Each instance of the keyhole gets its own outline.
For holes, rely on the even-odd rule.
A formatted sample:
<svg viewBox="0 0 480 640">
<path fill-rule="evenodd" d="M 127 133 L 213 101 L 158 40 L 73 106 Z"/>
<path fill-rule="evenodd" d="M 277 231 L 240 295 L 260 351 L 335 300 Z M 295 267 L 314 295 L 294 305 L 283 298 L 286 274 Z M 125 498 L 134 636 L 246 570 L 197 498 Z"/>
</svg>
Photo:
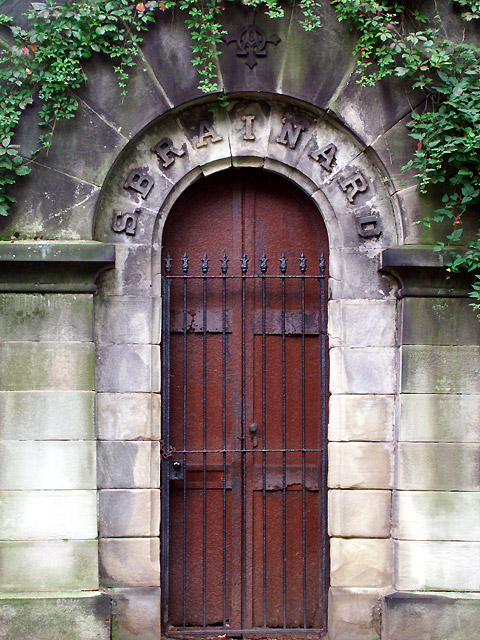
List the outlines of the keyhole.
<svg viewBox="0 0 480 640">
<path fill-rule="evenodd" d="M 249 427 L 249 429 L 252 439 L 252 447 L 255 448 L 259 445 L 258 444 L 257 431 L 258 427 L 256 423 L 252 423 Z"/>
</svg>

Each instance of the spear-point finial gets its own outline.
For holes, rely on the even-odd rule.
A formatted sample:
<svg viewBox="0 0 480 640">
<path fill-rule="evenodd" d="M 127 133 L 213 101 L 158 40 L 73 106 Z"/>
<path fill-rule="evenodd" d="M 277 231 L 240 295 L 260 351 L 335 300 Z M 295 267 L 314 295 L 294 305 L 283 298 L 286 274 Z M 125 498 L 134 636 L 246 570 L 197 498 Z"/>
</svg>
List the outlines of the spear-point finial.
<svg viewBox="0 0 480 640">
<path fill-rule="evenodd" d="M 207 274 L 209 267 L 208 262 L 209 264 L 209 260 L 207 256 L 206 250 L 205 249 L 203 257 L 201 259 L 201 264 L 202 272 L 205 274 Z"/>
<path fill-rule="evenodd" d="M 189 259 L 187 256 L 186 250 L 181 260 L 182 264 L 182 270 L 185 275 L 188 273 L 189 265 Z"/>
<path fill-rule="evenodd" d="M 165 258 L 165 270 L 167 275 L 171 273 L 172 263 L 172 258 L 171 258 L 169 253 L 167 251 L 167 254 Z"/>
<path fill-rule="evenodd" d="M 268 260 L 268 259 L 265 254 L 265 252 L 263 252 L 263 253 L 260 259 L 259 258 L 260 269 L 263 274 L 265 274 L 267 270 L 268 264 L 267 266 Z"/>
<path fill-rule="evenodd" d="M 282 274 L 285 274 L 287 269 L 287 260 L 285 256 L 283 249 L 282 252 L 281 256 L 279 260 L 280 266 L 280 270 Z"/>
<path fill-rule="evenodd" d="M 244 253 L 242 258 L 241 259 L 241 269 L 242 273 L 246 274 L 248 270 L 248 264 L 249 260 L 247 257 L 246 253 Z"/>
<path fill-rule="evenodd" d="M 320 257 L 319 262 L 320 275 L 323 276 L 325 275 L 326 261 L 323 252 L 322 253 Z"/>
<path fill-rule="evenodd" d="M 221 263 L 221 271 L 223 275 L 227 274 L 228 269 L 228 265 L 229 261 L 226 255 L 226 252 L 225 249 L 222 257 L 220 261 Z"/>
<path fill-rule="evenodd" d="M 299 267 L 302 274 L 304 274 L 306 270 L 307 266 L 307 261 L 305 256 L 303 252 L 302 253 L 299 260 Z"/>
</svg>

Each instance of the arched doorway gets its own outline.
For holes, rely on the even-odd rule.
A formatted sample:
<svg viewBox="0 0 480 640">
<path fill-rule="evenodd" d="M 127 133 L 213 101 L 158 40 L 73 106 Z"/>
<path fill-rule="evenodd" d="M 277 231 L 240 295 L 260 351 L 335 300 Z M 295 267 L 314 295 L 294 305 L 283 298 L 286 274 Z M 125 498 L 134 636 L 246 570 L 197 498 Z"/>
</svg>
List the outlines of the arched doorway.
<svg viewBox="0 0 480 640">
<path fill-rule="evenodd" d="M 234 169 L 200 180 L 179 198 L 165 225 L 163 240 L 164 269 L 163 286 L 162 386 L 163 403 L 162 536 L 162 585 L 164 633 L 168 636 L 302 636 L 317 637 L 326 630 L 327 548 L 326 511 L 326 424 L 327 400 L 326 289 L 328 246 L 326 230 L 318 210 L 302 191 L 285 179 L 260 170 Z"/>
</svg>

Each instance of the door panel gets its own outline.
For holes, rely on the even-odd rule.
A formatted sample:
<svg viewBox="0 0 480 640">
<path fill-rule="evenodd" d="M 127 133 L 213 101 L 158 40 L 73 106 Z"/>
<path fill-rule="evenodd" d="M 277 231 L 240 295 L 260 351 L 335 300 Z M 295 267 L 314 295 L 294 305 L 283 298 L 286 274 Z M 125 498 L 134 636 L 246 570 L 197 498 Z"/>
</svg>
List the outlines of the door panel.
<svg viewBox="0 0 480 640">
<path fill-rule="evenodd" d="M 327 574 L 326 495 L 326 437 L 327 371 L 325 267 L 318 259 L 327 253 L 327 236 L 320 214 L 306 196 L 285 180 L 257 170 L 231 170 L 200 181 L 178 200 L 165 225 L 163 247 L 167 270 L 164 276 L 164 304 L 162 350 L 163 395 L 162 540 L 163 632 L 170 636 L 253 635 L 319 636 L 325 631 Z"/>
</svg>

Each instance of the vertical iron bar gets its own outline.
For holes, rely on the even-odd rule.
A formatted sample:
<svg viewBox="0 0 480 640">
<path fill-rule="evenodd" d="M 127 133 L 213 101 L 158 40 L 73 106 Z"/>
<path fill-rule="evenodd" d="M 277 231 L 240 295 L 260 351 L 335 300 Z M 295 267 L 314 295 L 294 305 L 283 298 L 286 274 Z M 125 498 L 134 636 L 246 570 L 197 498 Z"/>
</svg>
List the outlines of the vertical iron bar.
<svg viewBox="0 0 480 640">
<path fill-rule="evenodd" d="M 266 525 L 266 425 L 266 281 L 265 276 L 267 269 L 267 259 L 264 253 L 260 263 L 262 275 L 261 287 L 262 309 L 262 450 L 263 448 L 262 457 L 262 547 L 263 569 L 263 626 L 267 628 L 267 566 Z"/>
<path fill-rule="evenodd" d="M 321 389 L 321 462 L 322 466 L 321 479 L 321 515 L 322 537 L 322 568 L 323 572 L 322 579 L 323 621 L 324 628 L 326 628 L 327 600 L 328 563 L 327 544 L 327 502 L 326 498 L 327 494 L 327 435 L 326 431 L 327 403 L 326 357 L 327 340 L 326 317 L 326 306 L 325 283 L 326 261 L 322 252 L 319 262 L 320 307 L 321 339 L 320 343 Z"/>
<path fill-rule="evenodd" d="M 286 440 L 286 335 L 285 318 L 286 314 L 285 305 L 285 285 L 287 262 L 283 250 L 280 260 L 280 270 L 282 274 L 282 287 L 281 291 L 282 299 L 281 325 L 282 337 L 282 445 L 284 450 L 282 454 L 282 530 L 283 556 L 283 627 L 287 628 L 287 587 L 286 564 L 287 549 L 286 532 L 286 450 L 287 443 Z"/>
<path fill-rule="evenodd" d="M 203 276 L 203 523 L 202 532 L 203 536 L 202 543 L 202 579 L 203 583 L 202 596 L 202 615 L 203 629 L 206 629 L 206 559 L 207 555 L 206 551 L 207 531 L 207 461 L 206 457 L 207 443 L 207 346 L 207 286 L 208 260 L 206 251 L 201 261 Z"/>
<path fill-rule="evenodd" d="M 241 414 L 241 467 L 242 487 L 241 510 L 241 545 L 242 549 L 241 570 L 242 574 L 241 579 L 241 589 L 242 593 L 241 600 L 241 620 L 242 628 L 245 628 L 246 606 L 247 601 L 246 570 L 247 563 L 246 552 L 247 547 L 246 530 L 246 451 L 245 453 L 246 444 L 245 440 L 246 436 L 246 324 L 245 320 L 246 306 L 246 276 L 248 268 L 248 259 L 245 253 L 242 259 L 242 309 L 241 332 L 242 345 L 241 354 L 242 381 L 241 388 L 241 399 L 242 403 Z"/>
<path fill-rule="evenodd" d="M 187 290 L 188 258 L 185 252 L 182 262 L 182 269 L 184 274 L 183 283 L 183 451 L 184 449 L 183 458 L 183 557 L 183 589 L 182 598 L 183 628 L 185 631 L 186 625 L 186 580 L 187 562 L 186 555 L 187 551 L 186 547 L 187 527 L 187 506 L 186 461 L 187 439 Z"/>
<path fill-rule="evenodd" d="M 170 329 L 170 301 L 169 303 L 171 281 L 169 277 L 171 270 L 171 259 L 168 253 L 165 262 L 165 270 L 166 274 L 162 281 L 162 362 L 163 366 L 162 385 L 162 439 L 165 450 L 169 452 L 169 431 L 170 405 L 169 401 L 170 371 L 170 349 L 169 345 Z M 168 460 L 162 460 L 161 486 L 162 492 L 161 514 L 162 518 L 161 541 L 162 577 L 163 622 L 164 628 L 168 628 L 169 620 L 168 600 L 169 596 L 169 471 Z"/>
<path fill-rule="evenodd" d="M 222 602 L 223 628 L 226 628 L 226 560 L 227 546 L 226 529 L 227 525 L 226 512 L 226 450 L 227 446 L 226 437 L 226 342 L 226 289 L 227 283 L 226 276 L 228 268 L 228 261 L 225 251 L 221 263 L 221 270 L 223 275 L 222 284 L 222 431 L 223 455 L 223 483 L 222 487 L 223 507 L 223 516 L 222 567 Z"/>
<path fill-rule="evenodd" d="M 306 331 L 305 318 L 305 279 L 306 261 L 303 252 L 300 259 L 300 270 L 302 274 L 301 285 L 301 313 L 302 317 L 301 360 L 301 385 L 302 421 L 302 547 L 303 569 L 303 627 L 307 629 L 307 575 L 306 570 L 307 566 L 306 553 L 306 453 L 306 405 L 305 382 L 305 374 L 306 370 L 305 361 L 305 335 Z"/>
</svg>

